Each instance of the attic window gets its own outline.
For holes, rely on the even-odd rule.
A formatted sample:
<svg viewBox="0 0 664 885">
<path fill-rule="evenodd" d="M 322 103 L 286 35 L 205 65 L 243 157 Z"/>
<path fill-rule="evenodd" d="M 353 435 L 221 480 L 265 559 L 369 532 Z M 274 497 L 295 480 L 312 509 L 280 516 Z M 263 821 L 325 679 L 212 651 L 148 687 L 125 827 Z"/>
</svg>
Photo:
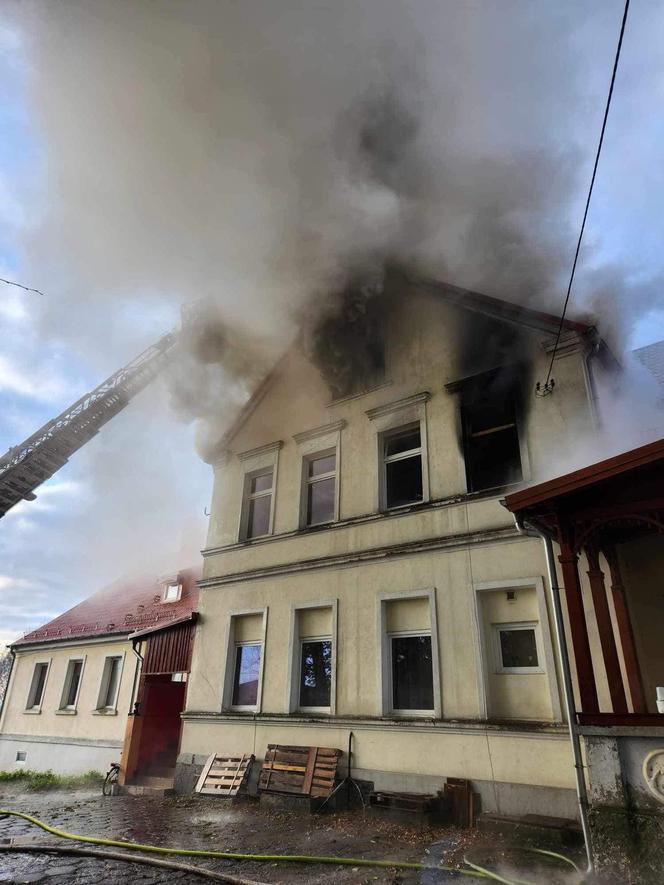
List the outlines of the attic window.
<svg viewBox="0 0 664 885">
<path fill-rule="evenodd" d="M 165 583 L 162 601 L 165 602 L 174 602 L 179 600 L 181 595 L 181 590 L 182 588 L 180 582 L 172 582 Z"/>
<path fill-rule="evenodd" d="M 502 487 L 522 480 L 523 476 L 518 425 L 518 388 L 516 382 L 517 373 L 514 368 L 511 372 L 501 371 L 482 376 L 463 385 L 461 392 L 461 403 L 463 430 L 463 442 L 468 491 L 473 492 Z"/>
</svg>

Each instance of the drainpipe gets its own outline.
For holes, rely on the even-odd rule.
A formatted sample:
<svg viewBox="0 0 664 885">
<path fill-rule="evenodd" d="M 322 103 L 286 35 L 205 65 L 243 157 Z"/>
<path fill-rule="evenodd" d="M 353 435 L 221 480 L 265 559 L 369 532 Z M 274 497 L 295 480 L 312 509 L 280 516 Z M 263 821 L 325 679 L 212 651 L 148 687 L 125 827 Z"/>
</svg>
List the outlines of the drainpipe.
<svg viewBox="0 0 664 885">
<path fill-rule="evenodd" d="M 140 639 L 134 639 L 132 642 L 132 649 L 137 659 L 134 675 L 131 696 L 130 709 L 129 716 L 139 715 L 138 704 L 135 698 L 137 687 L 137 680 L 144 661 L 143 656 L 137 651 L 137 644 L 140 643 Z"/>
<path fill-rule="evenodd" d="M 587 875 L 594 873 L 594 863 L 588 818 L 589 806 L 579 732 L 576 721 L 573 687 L 568 648 L 565 634 L 563 615 L 551 537 L 537 526 L 527 522 L 517 514 L 513 514 L 516 527 L 521 534 L 533 533 L 542 539 L 544 545 L 557 642 L 564 692 L 565 707 L 574 762 L 576 787 L 581 823 L 587 859 Z"/>
<path fill-rule="evenodd" d="M 599 430 L 601 423 L 601 417 L 599 413 L 598 397 L 597 390 L 596 381 L 591 362 L 597 357 L 601 343 L 601 338 L 596 328 L 592 327 L 589 331 L 586 338 L 586 346 L 584 350 L 582 361 L 583 371 L 586 390 L 589 402 L 589 407 L 592 425 L 595 430 Z"/>
</svg>

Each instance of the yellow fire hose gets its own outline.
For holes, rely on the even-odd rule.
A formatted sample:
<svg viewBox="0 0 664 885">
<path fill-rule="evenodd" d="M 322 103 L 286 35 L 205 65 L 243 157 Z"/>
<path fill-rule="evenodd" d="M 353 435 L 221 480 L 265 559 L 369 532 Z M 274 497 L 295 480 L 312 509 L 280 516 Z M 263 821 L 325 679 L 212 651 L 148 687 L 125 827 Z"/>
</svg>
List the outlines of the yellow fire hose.
<svg viewBox="0 0 664 885">
<path fill-rule="evenodd" d="M 528 883 L 506 878 L 484 868 L 466 861 L 470 869 L 466 869 L 440 865 L 428 865 L 417 862 L 329 856 L 262 854 L 244 853 L 213 850 L 177 848 L 165 847 L 70 833 L 56 828 L 30 815 L 17 811 L 6 809 L 0 809 L 0 818 L 4 816 L 14 816 L 26 821 L 57 837 L 73 841 L 163 855 L 175 855 L 179 856 L 262 862 L 319 864 L 411 870 L 422 870 L 426 869 L 457 873 L 463 875 L 478 878 L 485 878 L 511 885 L 530 885 Z M 539 851 L 533 849 L 536 853 L 547 855 L 562 860 L 576 868 L 572 861 L 562 855 L 552 852 Z"/>
</svg>

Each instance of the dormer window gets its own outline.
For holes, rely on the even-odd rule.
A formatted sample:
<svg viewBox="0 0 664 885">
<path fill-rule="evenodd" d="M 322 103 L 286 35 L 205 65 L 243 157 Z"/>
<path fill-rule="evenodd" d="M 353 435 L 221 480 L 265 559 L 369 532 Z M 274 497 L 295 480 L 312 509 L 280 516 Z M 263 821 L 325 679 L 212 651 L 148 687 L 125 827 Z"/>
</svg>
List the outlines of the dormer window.
<svg viewBox="0 0 664 885">
<path fill-rule="evenodd" d="M 174 581 L 165 583 L 162 601 L 166 603 L 171 602 L 177 602 L 180 598 L 182 588 L 180 582 Z"/>
</svg>

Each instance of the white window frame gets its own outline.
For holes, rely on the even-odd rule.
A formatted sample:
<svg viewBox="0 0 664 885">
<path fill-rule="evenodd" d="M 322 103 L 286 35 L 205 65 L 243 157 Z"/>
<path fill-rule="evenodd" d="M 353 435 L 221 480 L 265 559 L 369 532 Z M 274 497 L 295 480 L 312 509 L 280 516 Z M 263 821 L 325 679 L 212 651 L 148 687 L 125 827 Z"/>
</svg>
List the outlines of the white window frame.
<svg viewBox="0 0 664 885">
<path fill-rule="evenodd" d="M 162 598 L 163 604 L 168 604 L 176 602 L 180 600 L 182 593 L 182 582 L 175 579 L 174 580 L 165 582 Z M 176 588 L 176 594 L 174 598 L 169 598 L 168 593 L 171 588 Z"/>
<path fill-rule="evenodd" d="M 56 712 L 61 713 L 74 714 L 77 710 L 78 702 L 85 668 L 86 656 L 80 657 L 68 658 L 59 707 Z M 75 696 L 74 703 L 69 705 L 65 704 L 71 686 L 71 682 L 73 675 L 73 664 L 81 662 L 81 670 Z"/>
<path fill-rule="evenodd" d="M 365 413 L 374 426 L 376 434 L 376 486 L 375 509 L 380 512 L 393 512 L 424 504 L 430 500 L 426 404 L 432 395 L 427 391 L 370 409 Z M 388 436 L 419 424 L 420 433 L 420 448 L 416 450 L 390 457 L 390 462 L 410 457 L 414 452 L 419 451 L 421 460 L 422 482 L 422 500 L 387 507 L 385 441 Z"/>
<path fill-rule="evenodd" d="M 230 612 L 226 632 L 226 662 L 222 695 L 222 711 L 260 713 L 262 709 L 262 696 L 265 662 L 268 607 L 263 608 L 239 610 Z M 260 663 L 256 705 L 233 705 L 235 667 L 238 646 L 261 645 L 261 658 Z M 257 640 L 247 640 L 235 641 L 235 619 L 252 615 L 262 615 L 262 621 L 261 637 Z"/>
<path fill-rule="evenodd" d="M 537 621 L 529 621 L 525 622 L 501 623 L 491 623 L 494 660 L 494 674 L 535 675 L 545 673 L 542 663 L 543 657 L 539 632 L 539 625 Z M 503 665 L 502 656 L 502 649 L 500 639 L 500 632 L 507 631 L 530 631 L 534 633 L 538 665 L 530 667 L 507 667 Z"/>
<path fill-rule="evenodd" d="M 279 452 L 283 444 L 282 440 L 238 454 L 242 469 L 242 495 L 238 533 L 238 542 L 250 542 L 273 535 L 276 504 Z M 250 499 L 267 496 L 271 495 L 268 532 L 248 538 L 249 507 Z M 255 477 L 272 472 L 272 485 L 270 490 L 250 495 L 250 483 Z"/>
<path fill-rule="evenodd" d="M 328 525 L 339 520 L 340 516 L 341 484 L 341 432 L 346 426 L 347 421 L 343 419 L 333 423 L 320 426 L 294 435 L 293 438 L 297 445 L 302 459 L 300 491 L 299 525 L 300 529 L 315 528 L 319 526 Z M 308 466 L 309 462 L 332 452 L 336 455 L 335 470 L 335 504 L 333 520 L 309 525 L 307 520 Z"/>
<path fill-rule="evenodd" d="M 489 681 L 495 653 L 492 649 L 492 639 L 485 632 L 482 603 L 483 593 L 504 592 L 512 590 L 535 589 L 538 609 L 539 635 L 538 657 L 544 673 L 548 678 L 549 691 L 553 721 L 563 722 L 563 707 L 557 668 L 555 662 L 553 645 L 550 626 L 551 620 L 547 606 L 544 581 L 540 576 L 473 583 L 471 588 L 475 598 L 474 612 L 476 625 L 475 638 L 478 664 L 478 693 L 480 704 L 480 716 L 485 719 L 491 718 L 491 703 L 489 687 Z"/>
<path fill-rule="evenodd" d="M 330 715 L 335 715 L 336 711 L 337 678 L 338 618 L 338 599 L 335 598 L 291 605 L 289 648 L 289 656 L 290 663 L 286 699 L 286 708 L 291 713 L 301 712 L 305 715 L 317 714 Z M 302 642 L 329 640 L 332 644 L 330 703 L 329 707 L 300 707 L 301 653 Z M 310 609 L 331 609 L 331 631 L 329 635 L 299 637 L 299 613 Z"/>
<path fill-rule="evenodd" d="M 27 750 L 17 750 L 14 763 L 15 765 L 24 766 L 27 764 Z M 24 758 L 20 759 L 18 758 L 19 754 L 23 754 Z"/>
<path fill-rule="evenodd" d="M 338 521 L 338 455 L 336 447 L 304 456 L 302 460 L 301 507 L 301 518 L 300 522 L 302 528 L 312 528 L 332 523 Z M 308 497 L 309 487 L 315 483 L 334 478 L 334 502 L 333 513 L 330 519 L 314 523 L 310 521 L 308 509 Z M 308 476 L 310 462 L 333 455 L 335 459 L 335 470 L 313 477 Z"/>
<path fill-rule="evenodd" d="M 32 714 L 40 714 L 42 710 L 51 668 L 52 658 L 34 661 L 33 671 L 30 683 L 26 705 L 24 712 Z M 40 700 L 38 704 L 29 705 L 35 687 L 36 667 L 46 665 L 46 674 L 44 680 L 43 688 Z"/>
<path fill-rule="evenodd" d="M 96 707 L 94 712 L 98 714 L 107 715 L 111 715 L 117 713 L 118 705 L 123 673 L 125 657 L 125 652 L 117 654 L 113 654 L 105 656 L 102 670 L 102 674 Z M 102 705 L 102 701 L 108 692 L 111 671 L 108 662 L 112 659 L 119 659 L 119 672 L 117 685 L 112 704 Z"/>
<path fill-rule="evenodd" d="M 378 682 L 381 687 L 381 716 L 442 719 L 441 664 L 438 637 L 438 625 L 435 588 L 428 588 L 420 591 L 409 591 L 398 593 L 380 594 L 378 598 L 378 631 L 380 648 Z M 392 664 L 392 639 L 404 636 L 422 636 L 427 635 L 431 637 L 433 697 L 434 707 L 429 710 L 398 710 L 393 707 Z M 426 598 L 429 605 L 429 629 L 422 629 L 407 631 L 387 631 L 387 607 L 390 602 L 412 600 Z"/>
</svg>

